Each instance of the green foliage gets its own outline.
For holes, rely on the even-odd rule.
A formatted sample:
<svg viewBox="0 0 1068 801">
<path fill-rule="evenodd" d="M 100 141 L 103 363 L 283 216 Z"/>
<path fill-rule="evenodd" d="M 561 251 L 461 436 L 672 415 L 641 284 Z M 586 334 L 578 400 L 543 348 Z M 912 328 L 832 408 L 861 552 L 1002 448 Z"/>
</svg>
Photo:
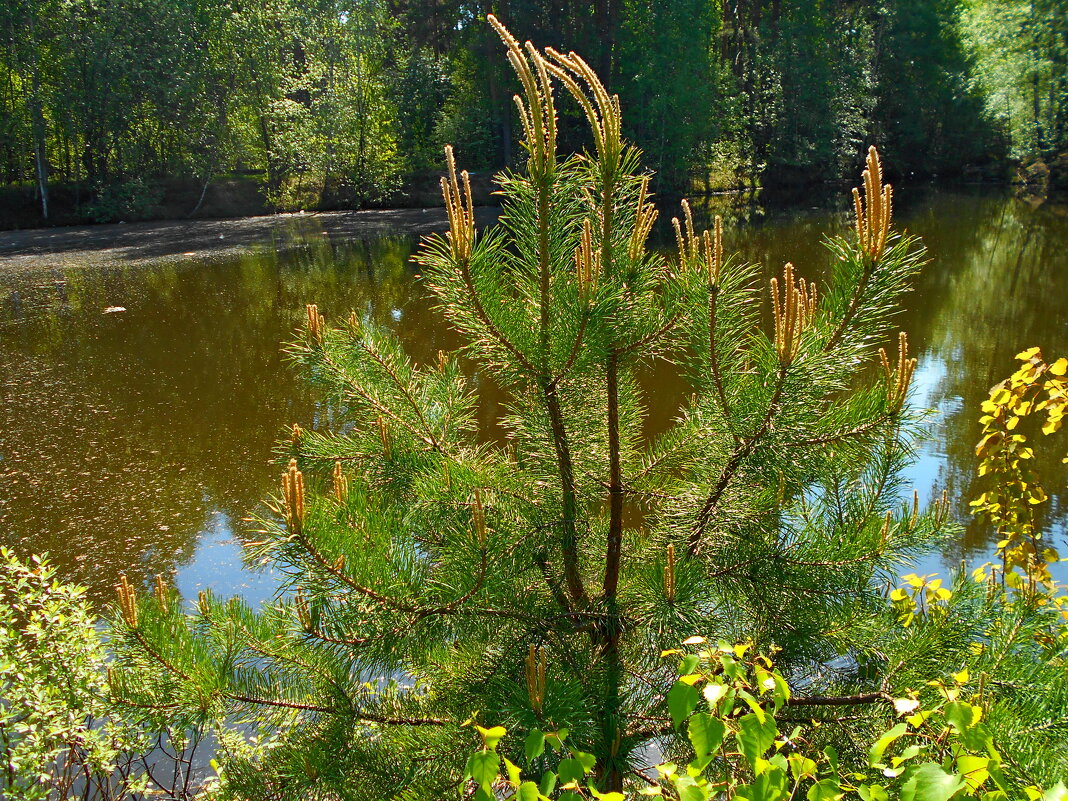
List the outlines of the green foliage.
<svg viewBox="0 0 1068 801">
<path fill-rule="evenodd" d="M 251 170 L 263 175 L 267 197 L 279 207 L 349 205 L 388 201 L 402 174 L 441 168 L 440 145 L 452 142 L 466 165 L 493 169 L 521 161 L 509 77 L 503 73 L 480 17 L 486 11 L 464 3 L 366 2 L 271 0 L 252 4 L 213 0 L 177 4 L 168 0 L 9 0 L 0 6 L 0 179 L 8 183 L 72 183 L 84 188 L 171 177 L 206 183 L 213 177 Z M 706 0 L 630 0 L 582 5 L 529 0 L 507 6 L 507 21 L 520 37 L 550 43 L 559 50 L 583 52 L 632 110 L 624 130 L 658 172 L 657 187 L 679 190 L 724 164 L 737 170 L 722 181 L 807 182 L 846 175 L 866 141 L 879 141 L 900 171 L 943 172 L 1002 155 L 1001 138 L 990 119 L 1000 120 L 1018 154 L 1062 147 L 1066 136 L 1064 0 L 1007 3 L 990 0 L 903 0 L 893 3 L 841 3 L 819 0 L 719 3 Z M 581 115 L 565 108 L 561 115 L 561 140 L 570 151 L 588 143 Z"/>
<path fill-rule="evenodd" d="M 627 119 L 626 136 L 644 151 L 647 162 L 656 167 L 658 184 L 671 188 L 685 188 L 695 169 L 707 161 L 706 149 L 720 134 L 721 121 L 710 110 L 722 107 L 721 76 L 710 45 L 720 21 L 718 5 L 702 0 L 631 0 L 623 4 L 616 84 L 621 100 L 631 112 Z"/>
<path fill-rule="evenodd" d="M 399 68 L 393 87 L 398 119 L 398 146 L 410 169 L 424 169 L 436 165 L 439 159 L 441 143 L 436 141 L 435 130 L 444 105 L 450 96 L 451 85 L 448 61 L 427 50 L 417 49 L 411 52 Z"/>
<path fill-rule="evenodd" d="M 3 62 L 7 90 L 1 101 L 14 123 L 6 140 L 7 182 L 24 180 L 28 156 L 39 146 L 50 178 L 83 185 L 94 192 L 86 213 L 93 218 L 130 218 L 129 200 L 146 197 L 145 191 L 126 191 L 164 176 L 207 182 L 215 175 L 252 168 L 264 171 L 269 197 L 286 203 L 286 191 L 300 181 L 317 184 L 315 197 L 359 203 L 381 200 L 392 188 L 397 170 L 395 108 L 388 100 L 385 63 L 394 33 L 382 3 L 318 2 L 311 5 L 284 0 L 247 4 L 220 2 L 174 3 L 167 0 L 122 0 L 108 4 L 81 0 L 12 1 L 0 6 L 0 29 L 7 58 Z"/>
<path fill-rule="evenodd" d="M 900 0 L 886 6 L 882 16 L 879 43 L 882 54 L 877 70 L 878 100 L 874 115 L 877 135 L 894 159 L 900 159 L 904 168 L 926 174 L 951 171 L 965 164 L 981 162 L 997 155 L 992 146 L 992 131 L 986 116 L 983 97 L 971 84 L 974 68 L 964 42 L 960 24 L 961 6 L 954 0 Z"/>
<path fill-rule="evenodd" d="M 148 185 L 143 179 L 134 178 L 117 183 L 108 185 L 99 185 L 93 192 L 94 198 L 84 209 L 96 222 L 133 221 L 150 218 L 156 213 L 162 193 L 159 188 Z"/>
<path fill-rule="evenodd" d="M 1058 151 L 1068 145 L 1068 7 L 1064 0 L 997 0 L 972 0 L 964 5 L 964 30 L 978 65 L 974 78 L 984 92 L 989 113 L 999 120 L 1007 133 L 1014 156 L 1021 158 Z"/>
<path fill-rule="evenodd" d="M 675 730 L 684 729 L 690 744 L 685 763 L 665 762 L 642 774 L 648 783 L 628 797 L 663 797 L 688 801 L 730 800 L 763 801 L 861 799 L 865 801 L 946 801 L 971 797 L 994 801 L 1064 801 L 1068 793 L 1062 780 L 1046 791 L 1026 781 L 1027 772 L 1010 756 L 1007 760 L 999 749 L 994 728 L 986 720 L 990 707 L 981 684 L 977 693 L 967 669 L 946 680 L 931 680 L 920 692 L 897 698 L 882 692 L 852 699 L 854 705 L 875 703 L 887 706 L 886 723 L 875 728 L 866 751 L 859 760 L 841 756 L 820 732 L 821 721 L 815 718 L 797 725 L 790 708 L 808 705 L 815 699 L 794 696 L 788 682 L 765 655 L 756 655 L 749 644 L 709 646 L 700 636 L 687 641 L 693 650 L 668 650 L 661 657 L 679 660 L 678 679 L 666 696 Z M 495 753 L 506 732 L 501 726 L 489 731 L 478 727 L 484 738 L 484 748 L 471 756 L 464 778 L 473 782 L 476 798 L 531 800 L 592 798 L 622 801 L 622 793 L 601 793 L 588 775 L 594 766 L 592 755 L 579 754 L 560 760 L 557 774 L 546 770 L 540 782 L 524 781 L 522 768 Z M 528 750 L 526 764 L 529 770 L 542 752 Z M 788 719 L 792 728 L 788 735 L 778 724 Z"/>
<path fill-rule="evenodd" d="M 27 800 L 67 797 L 77 780 L 82 782 L 87 794 L 97 784 L 108 781 L 125 747 L 130 744 L 129 734 L 105 719 L 108 713 L 104 647 L 83 589 L 56 581 L 55 571 L 46 560 L 35 557 L 26 565 L 5 548 L 0 549 L 0 764 L 0 792 L 5 798 Z M 128 777 L 117 776 L 113 790 L 117 798 L 142 790 L 148 779 L 131 782 Z"/>
<path fill-rule="evenodd" d="M 982 405 L 983 437 L 976 446 L 976 454 L 980 457 L 979 476 L 989 476 L 990 489 L 971 502 L 975 513 L 993 524 L 999 536 L 998 553 L 1002 561 L 1003 580 L 1012 587 L 1021 589 L 1029 596 L 1058 598 L 1058 589 L 1049 572 L 1049 564 L 1059 561 L 1058 550 L 1045 540 L 1035 522 L 1036 507 L 1049 500 L 1037 476 L 1029 467 L 1035 452 L 1028 445 L 1028 436 L 1020 426 L 1030 415 L 1045 413 L 1046 418 L 1041 428 L 1042 434 L 1049 435 L 1059 431 L 1068 408 L 1068 360 L 1061 358 L 1050 364 L 1045 363 L 1040 348 L 1031 348 L 1016 355 L 1023 364 L 1012 376 L 991 388 L 988 399 Z"/>
<path fill-rule="evenodd" d="M 470 781 L 474 790 L 473 797 L 482 801 L 493 799 L 512 799 L 516 801 L 544 801 L 550 797 L 571 801 L 593 796 L 604 801 L 624 801 L 621 793 L 602 793 L 597 790 L 591 776 L 597 763 L 595 755 L 574 750 L 567 740 L 569 732 L 565 729 L 546 733 L 534 728 L 528 735 L 525 764 L 530 767 L 551 762 L 555 768 L 544 769 L 537 782 L 522 779 L 523 768 L 497 753 L 497 745 L 507 732 L 502 726 L 488 729 L 476 725 L 483 742 L 482 749 L 471 754 L 466 765 L 463 781 Z M 533 749 L 530 744 L 532 740 L 536 743 Z"/>
</svg>

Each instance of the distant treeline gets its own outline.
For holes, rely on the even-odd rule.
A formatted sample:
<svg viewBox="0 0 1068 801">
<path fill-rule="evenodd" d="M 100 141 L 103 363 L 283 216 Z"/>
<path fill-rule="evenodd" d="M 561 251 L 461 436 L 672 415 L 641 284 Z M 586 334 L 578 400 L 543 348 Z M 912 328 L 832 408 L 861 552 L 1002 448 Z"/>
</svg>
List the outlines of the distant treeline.
<svg viewBox="0 0 1068 801">
<path fill-rule="evenodd" d="M 424 0 L 0 0 L 0 183 L 32 191 L 43 215 L 51 192 L 96 219 L 150 216 L 167 180 L 205 189 L 215 180 L 244 177 L 261 183 L 267 203 L 276 207 L 358 206 L 389 201 L 414 178 L 440 168 L 442 144 L 453 143 L 465 167 L 489 170 L 516 163 L 521 154 L 511 100 L 515 87 L 501 47 L 483 18 L 493 11 L 521 37 L 584 55 L 622 98 L 630 138 L 640 146 L 664 189 L 828 179 L 853 170 L 866 143 L 877 143 L 897 170 L 924 175 L 953 173 L 1022 156 L 1062 151 L 1068 141 L 1068 0 Z M 562 148 L 583 147 L 575 108 L 562 107 Z M 192 191 L 186 214 L 196 210 L 205 192 Z"/>
</svg>

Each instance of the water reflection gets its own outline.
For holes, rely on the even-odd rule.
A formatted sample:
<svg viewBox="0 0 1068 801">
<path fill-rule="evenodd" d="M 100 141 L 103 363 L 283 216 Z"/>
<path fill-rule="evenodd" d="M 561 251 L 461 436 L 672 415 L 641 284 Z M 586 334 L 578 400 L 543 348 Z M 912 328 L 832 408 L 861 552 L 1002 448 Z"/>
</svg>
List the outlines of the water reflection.
<svg viewBox="0 0 1068 801">
<path fill-rule="evenodd" d="M 300 322 L 305 302 L 317 302 L 329 319 L 355 309 L 396 330 L 415 359 L 431 360 L 438 349 L 457 345 L 420 289 L 409 261 L 416 237 L 388 236 L 339 242 L 321 238 L 283 253 L 270 246 L 235 258 L 128 266 L 115 265 L 2 275 L 0 288 L 0 537 L 24 553 L 49 550 L 69 578 L 88 584 L 98 598 L 110 598 L 110 586 L 120 571 L 142 579 L 172 573 L 187 596 L 208 585 L 257 600 L 268 595 L 274 578 L 241 567 L 242 520 L 275 485 L 277 470 L 269 461 L 276 437 L 295 420 L 307 425 L 332 417 L 286 365 L 280 346 Z M 973 445 L 978 436 L 977 411 L 989 385 L 1012 371 L 1015 351 L 1037 344 L 1050 356 L 1068 354 L 1068 327 L 1060 291 L 1068 274 L 1068 215 L 1063 208 L 1037 207 L 998 195 L 911 189 L 897 219 L 926 240 L 932 260 L 899 320 L 920 356 L 914 402 L 939 411 L 909 479 L 926 495 L 935 485 L 949 487 L 959 518 L 968 520 L 966 500 L 975 493 Z M 773 212 L 749 205 L 728 208 L 728 245 L 775 270 L 788 259 L 812 277 L 827 269 L 828 257 L 818 243 L 825 232 L 849 225 L 845 203 L 826 208 Z M 661 364 L 650 378 L 650 432 L 665 426 L 685 389 Z M 1038 467 L 1052 491 L 1064 486 L 1063 447 L 1040 444 Z M 945 551 L 948 563 L 984 552 L 990 533 L 971 523 L 963 540 Z M 492 431 L 500 398 L 487 384 L 481 409 L 484 430 Z M 1047 523 L 1063 533 L 1066 524 L 1061 494 L 1054 492 Z M 127 311 L 102 313 L 115 305 Z"/>
<path fill-rule="evenodd" d="M 956 195 L 937 199 L 920 210 L 910 223 L 924 236 L 936 260 L 926 272 L 903 324 L 922 336 L 923 352 L 917 401 L 940 410 L 930 439 L 921 450 L 920 467 L 937 476 L 953 496 L 958 517 L 969 522 L 964 539 L 945 555 L 955 561 L 988 548 L 991 532 L 968 516 L 967 501 L 980 492 L 974 445 L 979 437 L 978 410 L 990 387 L 1016 370 L 1015 354 L 1026 347 L 1039 346 L 1049 358 L 1068 354 L 1068 317 L 1065 313 L 1064 294 L 1068 277 L 1068 208 L 1044 205 L 1034 208 L 1020 200 L 997 202 L 988 198 Z M 1035 438 L 1036 470 L 1051 493 L 1051 502 L 1041 507 L 1040 524 L 1063 540 L 1066 523 L 1064 509 L 1065 466 L 1060 461 L 1066 449 L 1063 436 Z"/>
<path fill-rule="evenodd" d="M 220 575 L 210 559 L 194 560 L 203 535 L 241 530 L 237 524 L 273 485 L 276 469 L 268 464 L 273 443 L 284 426 L 325 413 L 285 364 L 280 347 L 300 321 L 304 303 L 314 299 L 335 315 L 354 309 L 397 328 L 413 352 L 427 358 L 445 343 L 421 295 L 412 292 L 411 237 L 304 247 L 282 255 L 270 248 L 229 261 L 73 270 L 50 276 L 30 275 L 9 282 L 0 327 L 0 370 L 5 423 L 0 438 L 0 530 L 24 552 L 49 550 L 65 574 L 104 593 L 119 571 L 142 577 L 193 568 L 195 580 L 232 589 L 245 581 L 234 560 L 233 576 Z M 103 309 L 122 306 L 125 312 L 103 313 Z"/>
<path fill-rule="evenodd" d="M 979 437 L 979 408 L 991 386 L 1015 371 L 1015 353 L 1037 344 L 1049 358 L 1068 354 L 1068 319 L 1063 306 L 1068 277 L 1068 206 L 1039 203 L 990 192 L 907 187 L 897 194 L 896 223 L 924 239 L 931 258 L 896 323 L 910 334 L 910 343 L 920 362 L 913 383 L 913 406 L 934 411 L 928 425 L 928 434 L 906 476 L 924 498 L 948 489 L 956 518 L 967 526 L 962 541 L 950 544 L 941 556 L 945 566 L 984 560 L 992 546 L 992 532 L 969 515 L 968 501 L 981 492 L 974 446 Z M 829 258 L 819 243 L 825 231 L 844 231 L 852 217 L 842 194 L 830 206 L 778 212 L 756 212 L 738 212 L 732 202 L 705 210 L 744 221 L 731 229 L 730 244 L 748 259 L 775 271 L 785 260 L 793 261 L 804 275 L 819 276 L 829 268 Z M 1065 467 L 1060 461 L 1066 449 L 1063 437 L 1035 442 L 1035 466 L 1052 498 L 1042 509 L 1042 525 L 1063 543 L 1068 521 L 1064 507 Z"/>
</svg>

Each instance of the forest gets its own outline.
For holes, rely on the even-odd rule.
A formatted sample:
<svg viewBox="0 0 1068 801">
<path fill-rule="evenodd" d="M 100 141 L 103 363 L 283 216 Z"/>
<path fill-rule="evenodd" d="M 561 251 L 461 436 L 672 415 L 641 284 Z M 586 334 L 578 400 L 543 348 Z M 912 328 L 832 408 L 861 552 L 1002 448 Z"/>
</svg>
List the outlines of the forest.
<svg viewBox="0 0 1068 801">
<path fill-rule="evenodd" d="M 896 175 L 1004 180 L 1011 162 L 1059 155 L 1068 145 L 1068 1 L 1058 0 L 573 0 L 363 0 L 4 0 L 0 5 L 0 198 L 14 224 L 193 216 L 212 203 L 216 184 L 265 211 L 433 204 L 445 143 L 477 174 L 519 164 L 522 150 L 511 97 L 518 86 L 483 19 L 494 12 L 522 39 L 584 54 L 629 111 L 624 132 L 655 171 L 658 191 L 804 184 L 845 177 L 868 143 L 877 142 Z M 561 105 L 561 147 L 576 151 L 589 144 L 577 108 Z"/>
</svg>

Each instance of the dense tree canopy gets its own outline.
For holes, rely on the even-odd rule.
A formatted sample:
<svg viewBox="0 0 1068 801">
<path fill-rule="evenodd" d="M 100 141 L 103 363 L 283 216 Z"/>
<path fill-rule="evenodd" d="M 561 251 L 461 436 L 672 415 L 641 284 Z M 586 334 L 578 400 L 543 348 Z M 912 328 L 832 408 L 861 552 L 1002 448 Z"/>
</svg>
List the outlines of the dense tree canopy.
<svg viewBox="0 0 1068 801">
<path fill-rule="evenodd" d="M 441 145 L 451 143 L 466 163 L 489 170 L 518 163 L 521 153 L 511 98 L 516 86 L 480 21 L 495 12 L 520 36 L 583 53 L 632 112 L 626 131 L 658 173 L 661 188 L 684 189 L 694 181 L 779 183 L 841 177 L 866 142 L 877 141 L 902 173 L 951 173 L 1013 151 L 1016 156 L 1061 150 L 1066 140 L 1068 9 L 1064 0 L 603 0 L 592 3 L 525 0 L 489 2 L 389 0 L 264 0 L 0 0 L 0 180 L 32 188 L 46 218 L 50 187 L 63 187 L 83 216 L 101 219 L 151 215 L 168 179 L 202 187 L 223 177 L 255 177 L 270 205 L 281 208 L 364 205 L 394 199 L 405 178 L 440 167 Z M 587 145 L 576 108 L 561 107 L 561 144 L 574 150 Z"/>
</svg>

